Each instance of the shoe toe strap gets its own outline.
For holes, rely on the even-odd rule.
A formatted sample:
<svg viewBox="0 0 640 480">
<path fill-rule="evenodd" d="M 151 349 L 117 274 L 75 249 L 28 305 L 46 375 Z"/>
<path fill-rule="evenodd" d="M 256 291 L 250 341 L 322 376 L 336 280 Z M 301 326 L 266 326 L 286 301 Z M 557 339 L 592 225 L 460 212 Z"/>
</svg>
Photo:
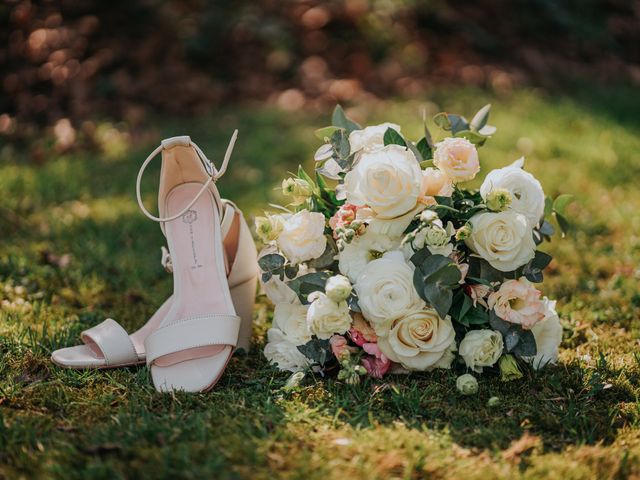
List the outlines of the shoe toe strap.
<svg viewBox="0 0 640 480">
<path fill-rule="evenodd" d="M 237 343 L 241 320 L 237 315 L 225 314 L 214 314 L 203 316 L 193 317 L 176 322 L 160 328 L 148 336 L 145 342 L 147 364 L 151 365 L 157 358 L 196 348 L 203 347 L 227 345 L 235 347 Z"/>
<path fill-rule="evenodd" d="M 137 363 L 139 359 L 132 342 L 127 332 L 119 323 L 112 319 L 108 318 L 99 324 L 81 333 L 81 339 L 87 345 L 96 353 L 104 357 L 106 365 L 111 366 L 132 363 Z"/>
</svg>

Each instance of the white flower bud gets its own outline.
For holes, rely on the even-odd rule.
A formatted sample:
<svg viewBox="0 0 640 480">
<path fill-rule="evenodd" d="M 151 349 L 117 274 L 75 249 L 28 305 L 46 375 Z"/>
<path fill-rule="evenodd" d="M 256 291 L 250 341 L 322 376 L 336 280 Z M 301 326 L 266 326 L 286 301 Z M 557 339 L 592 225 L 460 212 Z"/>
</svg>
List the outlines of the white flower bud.
<svg viewBox="0 0 640 480">
<path fill-rule="evenodd" d="M 463 374 L 457 378 L 456 383 L 456 387 L 461 394 L 466 395 L 475 395 L 478 391 L 478 383 L 476 379 L 473 375 L 469 374 Z"/>
<path fill-rule="evenodd" d="M 327 297 L 328 297 L 335 302 L 339 303 L 347 299 L 351 294 L 352 290 L 352 286 L 348 278 L 342 275 L 336 275 L 331 277 L 327 280 L 325 289 Z"/>
</svg>

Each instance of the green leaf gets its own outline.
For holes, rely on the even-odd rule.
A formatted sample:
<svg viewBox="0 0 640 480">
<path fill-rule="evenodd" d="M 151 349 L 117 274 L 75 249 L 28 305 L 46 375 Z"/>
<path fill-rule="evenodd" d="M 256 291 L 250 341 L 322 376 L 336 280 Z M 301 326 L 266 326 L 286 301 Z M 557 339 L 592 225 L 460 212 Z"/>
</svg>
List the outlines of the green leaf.
<svg viewBox="0 0 640 480">
<path fill-rule="evenodd" d="M 492 329 L 498 331 L 504 335 L 507 333 L 512 324 L 504 320 L 497 316 L 492 309 L 489 313 L 489 323 Z"/>
<path fill-rule="evenodd" d="M 457 285 L 461 278 L 461 273 L 458 267 L 454 264 L 451 264 L 440 269 L 431 275 L 426 278 L 425 282 L 438 284 L 440 286 L 448 286 Z"/>
<path fill-rule="evenodd" d="M 472 307 L 467 313 L 464 317 L 465 322 L 471 325 L 485 325 L 489 323 L 489 314 L 484 308 L 480 307 Z"/>
<path fill-rule="evenodd" d="M 562 232 L 562 237 L 564 238 L 569 231 L 571 227 L 571 226 L 568 220 L 562 215 L 557 212 L 554 212 L 553 216 L 555 217 Z"/>
<path fill-rule="evenodd" d="M 451 130 L 452 126 L 451 122 L 447 113 L 445 112 L 440 112 L 433 117 L 433 120 L 436 125 L 444 130 L 449 131 Z"/>
<path fill-rule="evenodd" d="M 422 263 L 417 266 L 421 273 L 427 278 L 441 269 L 448 266 L 454 262 L 451 259 L 442 255 L 435 254 L 426 257 Z"/>
<path fill-rule="evenodd" d="M 331 237 L 327 236 L 327 244 L 325 250 L 321 256 L 308 262 L 308 265 L 313 268 L 320 269 L 327 268 L 333 264 L 335 260 L 334 258 L 337 252 L 337 248 L 335 247 L 335 243 Z"/>
<path fill-rule="evenodd" d="M 335 108 L 332 115 L 332 126 L 345 129 L 349 133 L 355 130 L 361 129 L 361 126 L 347 117 L 342 107 L 338 104 Z"/>
<path fill-rule="evenodd" d="M 535 253 L 534 259 L 531 260 L 530 264 L 534 267 L 538 268 L 542 270 L 547 267 L 554 257 L 544 252 L 537 250 Z"/>
<path fill-rule="evenodd" d="M 316 364 L 320 365 L 322 367 L 332 355 L 329 340 L 323 340 L 316 338 L 314 338 L 303 345 L 297 346 L 297 348 L 302 354 Z"/>
<path fill-rule="evenodd" d="M 558 196 L 553 203 L 553 210 L 564 217 L 567 206 L 574 201 L 574 196 L 570 194 L 563 194 Z"/>
<path fill-rule="evenodd" d="M 334 134 L 336 130 L 340 129 L 340 127 L 332 126 L 328 126 L 316 130 L 314 131 L 314 135 L 319 139 L 324 141 L 325 139 L 330 138 Z"/>
<path fill-rule="evenodd" d="M 424 297 L 429 304 L 435 309 L 440 317 L 444 319 L 448 313 L 453 301 L 453 292 L 448 288 L 440 288 L 437 284 L 429 283 L 424 285 L 423 291 Z"/>
<path fill-rule="evenodd" d="M 390 145 L 398 145 L 406 147 L 407 143 L 406 142 L 399 132 L 392 128 L 387 128 L 384 134 L 383 139 L 385 146 Z"/>
<path fill-rule="evenodd" d="M 424 160 L 421 153 L 413 143 L 414 142 L 408 141 L 406 145 L 407 148 L 413 153 L 415 157 L 417 162 L 420 163 Z"/>
<path fill-rule="evenodd" d="M 486 137 L 493 135 L 497 130 L 498 129 L 494 126 L 490 125 L 485 125 L 485 126 L 478 130 L 478 133 Z"/>
<path fill-rule="evenodd" d="M 550 216 L 552 214 L 553 210 L 553 200 L 551 197 L 547 196 L 545 197 L 544 216 L 546 217 Z"/>
<path fill-rule="evenodd" d="M 286 259 L 281 255 L 276 253 L 272 253 L 263 256 L 258 259 L 258 263 L 261 269 L 265 272 L 272 272 L 280 270 L 284 266 Z"/>
<path fill-rule="evenodd" d="M 311 293 L 317 291 L 324 292 L 327 279 L 331 276 L 329 272 L 313 272 L 301 276 L 287 283 L 288 286 L 296 293 L 303 304 L 308 304 L 307 296 Z"/>
<path fill-rule="evenodd" d="M 490 114 L 491 104 L 487 104 L 478 111 L 473 118 L 470 123 L 470 129 L 477 132 L 486 125 Z"/>
<path fill-rule="evenodd" d="M 520 327 L 519 337 L 519 341 L 515 347 L 510 351 L 517 357 L 526 357 L 535 356 L 537 353 L 537 347 L 534 335 L 530 330 L 525 330 Z"/>
<path fill-rule="evenodd" d="M 424 161 L 425 160 L 431 160 L 433 157 L 433 150 L 432 148 L 425 137 L 423 137 L 416 145 L 417 150 L 419 151 Z"/>
<path fill-rule="evenodd" d="M 465 138 L 475 145 L 482 146 L 488 138 L 476 132 L 469 130 L 463 130 L 455 133 L 454 137 L 460 137 Z"/>
<path fill-rule="evenodd" d="M 349 157 L 351 148 L 350 145 L 347 132 L 343 129 L 339 129 L 334 132 L 331 138 L 330 142 L 334 150 L 334 158 L 337 160 L 343 160 Z"/>
</svg>

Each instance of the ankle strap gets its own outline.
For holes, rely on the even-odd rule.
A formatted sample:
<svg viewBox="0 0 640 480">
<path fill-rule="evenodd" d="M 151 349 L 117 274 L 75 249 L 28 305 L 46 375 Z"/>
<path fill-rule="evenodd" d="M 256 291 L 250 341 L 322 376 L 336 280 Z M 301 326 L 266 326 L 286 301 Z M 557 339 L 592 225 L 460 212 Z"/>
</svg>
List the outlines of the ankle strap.
<svg viewBox="0 0 640 480">
<path fill-rule="evenodd" d="M 162 141 L 160 145 L 145 159 L 139 170 L 136 182 L 136 192 L 138 204 L 143 213 L 150 219 L 157 222 L 166 222 L 174 220 L 180 217 L 189 210 L 207 189 L 209 185 L 216 182 L 226 171 L 238 135 L 238 131 L 236 128 L 230 140 L 220 169 L 218 170 L 197 145 L 187 136 L 170 138 Z M 140 185 L 142 177 L 145 170 L 148 165 L 159 152 L 176 146 L 186 146 L 193 147 L 199 158 L 209 177 L 197 194 L 183 210 L 172 216 L 163 218 L 155 216 L 148 211 L 142 202 Z"/>
</svg>

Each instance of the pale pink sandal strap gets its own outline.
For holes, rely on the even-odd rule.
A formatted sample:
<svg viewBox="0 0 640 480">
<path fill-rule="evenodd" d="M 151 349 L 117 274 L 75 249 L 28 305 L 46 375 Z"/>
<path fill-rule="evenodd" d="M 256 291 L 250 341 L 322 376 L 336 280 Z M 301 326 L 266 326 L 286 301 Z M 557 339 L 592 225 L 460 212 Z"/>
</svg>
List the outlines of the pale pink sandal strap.
<svg viewBox="0 0 640 480">
<path fill-rule="evenodd" d="M 204 316 L 193 317 L 162 327 L 151 334 L 145 341 L 147 365 L 151 365 L 155 360 L 161 357 L 199 347 L 222 345 L 236 346 L 241 322 L 240 316 L 225 314 L 213 314 Z"/>
<path fill-rule="evenodd" d="M 157 222 L 166 222 L 174 220 L 180 217 L 189 210 L 208 188 L 211 183 L 215 183 L 225 172 L 227 168 L 238 134 L 237 128 L 233 134 L 228 145 L 221 167 L 217 169 L 196 144 L 187 136 L 174 137 L 163 140 L 159 146 L 147 157 L 141 166 L 136 179 L 136 194 L 138 203 L 141 210 L 148 218 Z M 152 214 L 147 210 L 143 203 L 141 193 L 141 182 L 145 169 L 155 156 L 164 150 L 177 146 L 185 146 L 192 147 L 196 152 L 209 177 L 195 196 L 181 211 L 171 216 L 163 218 Z"/>
<path fill-rule="evenodd" d="M 133 344 L 126 330 L 114 320 L 109 318 L 97 325 L 81 333 L 81 338 L 84 343 L 91 347 L 93 346 L 97 347 L 104 357 L 106 366 L 120 365 L 136 363 L 140 361 Z"/>
</svg>

